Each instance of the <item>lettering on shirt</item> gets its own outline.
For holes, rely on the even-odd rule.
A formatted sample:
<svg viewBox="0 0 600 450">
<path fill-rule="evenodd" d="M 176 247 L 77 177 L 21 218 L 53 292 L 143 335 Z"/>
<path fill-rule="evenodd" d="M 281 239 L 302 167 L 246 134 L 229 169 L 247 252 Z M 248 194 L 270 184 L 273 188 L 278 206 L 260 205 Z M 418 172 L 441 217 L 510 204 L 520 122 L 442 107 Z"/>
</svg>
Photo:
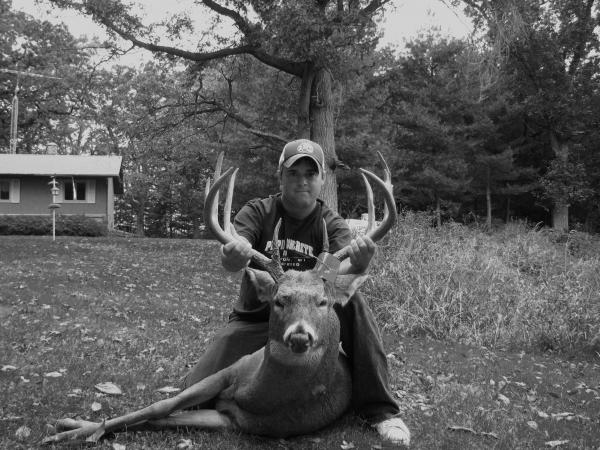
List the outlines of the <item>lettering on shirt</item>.
<svg viewBox="0 0 600 450">
<path fill-rule="evenodd" d="M 284 270 L 290 269 L 299 270 L 307 270 L 312 268 L 316 261 L 313 246 L 293 239 L 279 239 L 278 241 L 281 263 Z M 271 253 L 272 247 L 272 241 L 268 241 L 263 252 L 268 255 Z"/>
</svg>

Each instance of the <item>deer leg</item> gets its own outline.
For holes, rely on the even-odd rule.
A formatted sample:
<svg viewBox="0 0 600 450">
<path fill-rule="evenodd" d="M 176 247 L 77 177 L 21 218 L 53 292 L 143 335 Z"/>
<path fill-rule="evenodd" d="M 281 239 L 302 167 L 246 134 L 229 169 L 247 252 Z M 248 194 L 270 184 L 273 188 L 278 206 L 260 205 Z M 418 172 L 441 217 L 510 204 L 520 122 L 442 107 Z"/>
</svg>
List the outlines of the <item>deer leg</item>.
<svg viewBox="0 0 600 450">
<path fill-rule="evenodd" d="M 81 427 L 67 431 L 46 438 L 41 442 L 45 444 L 58 442 L 68 439 L 75 439 L 91 436 L 98 432 L 104 434 L 144 424 L 146 422 L 164 419 L 175 411 L 191 407 L 205 402 L 215 397 L 230 384 L 230 369 L 226 368 L 198 382 L 171 398 L 161 400 L 147 407 L 100 423 L 81 421 Z M 74 424 L 67 421 L 66 423 Z"/>
<path fill-rule="evenodd" d="M 186 427 L 210 429 L 213 430 L 234 428 L 231 420 L 225 415 L 215 410 L 210 410 L 197 410 L 179 411 L 164 418 L 150 421 L 147 423 L 151 426 L 159 428 L 178 427 Z"/>
</svg>

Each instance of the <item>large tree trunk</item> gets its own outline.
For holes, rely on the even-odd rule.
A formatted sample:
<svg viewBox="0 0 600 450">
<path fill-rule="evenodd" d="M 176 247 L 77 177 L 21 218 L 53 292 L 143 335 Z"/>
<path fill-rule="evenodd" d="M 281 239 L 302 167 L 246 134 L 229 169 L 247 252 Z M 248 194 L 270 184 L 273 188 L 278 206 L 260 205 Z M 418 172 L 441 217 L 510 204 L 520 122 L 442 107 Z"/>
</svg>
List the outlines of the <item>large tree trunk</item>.
<svg viewBox="0 0 600 450">
<path fill-rule="evenodd" d="M 335 102 L 332 85 L 333 82 L 331 74 L 327 69 L 316 69 L 312 81 L 310 95 L 310 139 L 320 144 L 324 150 L 327 168 L 326 177 L 320 196 L 327 206 L 328 206 L 334 211 L 338 212 L 337 180 L 335 172 L 335 162 L 337 158 L 335 150 L 334 131 L 334 118 Z"/>
<path fill-rule="evenodd" d="M 569 228 L 569 205 L 567 199 L 554 199 L 554 204 L 552 210 L 552 224 L 553 228 L 562 231 L 567 231 Z M 554 132 L 550 132 L 551 145 L 556 158 L 560 159 L 564 162 L 567 162 L 569 153 L 568 146 L 565 142 L 560 141 Z"/>
</svg>

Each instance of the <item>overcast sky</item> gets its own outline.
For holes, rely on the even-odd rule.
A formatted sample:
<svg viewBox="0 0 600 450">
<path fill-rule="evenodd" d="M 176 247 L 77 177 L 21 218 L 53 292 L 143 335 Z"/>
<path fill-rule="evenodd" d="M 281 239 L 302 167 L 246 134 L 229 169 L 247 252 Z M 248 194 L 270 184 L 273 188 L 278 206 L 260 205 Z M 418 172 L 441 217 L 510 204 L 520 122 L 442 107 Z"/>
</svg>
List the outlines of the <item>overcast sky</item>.
<svg viewBox="0 0 600 450">
<path fill-rule="evenodd" d="M 393 5 L 385 17 L 383 44 L 392 44 L 401 47 L 406 40 L 416 37 L 419 32 L 435 26 L 439 28 L 442 34 L 459 37 L 466 36 L 470 31 L 470 22 L 459 11 L 451 9 L 442 0 L 394 0 Z M 37 3 L 33 0 L 13 0 L 13 9 L 20 10 L 40 19 L 46 19 L 55 22 L 64 22 L 75 37 L 83 35 L 90 37 L 96 36 L 102 39 L 105 35 L 102 28 L 87 18 L 70 11 L 62 11 L 51 7 L 45 2 Z M 145 4 L 145 15 L 151 20 L 156 20 L 178 10 L 185 10 L 191 6 L 192 0 L 145 0 L 139 3 Z M 140 61 L 147 58 L 143 56 L 146 52 L 140 49 L 129 55 L 124 63 L 136 65 L 136 59 Z"/>
</svg>

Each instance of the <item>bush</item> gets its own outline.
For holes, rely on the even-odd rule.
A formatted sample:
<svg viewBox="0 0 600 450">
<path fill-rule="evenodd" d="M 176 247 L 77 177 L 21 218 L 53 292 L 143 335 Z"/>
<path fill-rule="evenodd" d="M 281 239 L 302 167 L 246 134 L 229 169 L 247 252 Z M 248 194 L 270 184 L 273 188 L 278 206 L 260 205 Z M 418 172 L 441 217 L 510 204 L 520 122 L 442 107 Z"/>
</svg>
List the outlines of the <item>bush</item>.
<svg viewBox="0 0 600 450">
<path fill-rule="evenodd" d="M 47 235 L 52 234 L 52 219 L 48 216 L 0 216 L 0 235 Z M 58 215 L 56 218 L 56 235 L 81 236 L 105 236 L 107 233 L 106 225 L 103 223 L 88 217 L 77 215 L 72 216 Z"/>
<path fill-rule="evenodd" d="M 439 339 L 448 339 L 494 347 L 540 347 L 544 349 L 580 349 L 588 346 L 600 332 L 600 258 L 600 241 L 589 236 L 584 240 L 587 247 L 595 243 L 595 252 L 572 252 L 573 236 L 563 244 L 550 233 L 540 232 L 522 223 L 512 224 L 493 234 L 454 223 L 431 229 L 429 218 L 414 213 L 403 216 L 387 242 L 382 244 L 372 270 L 372 276 L 363 289 L 381 320 L 386 326 L 407 334 L 427 334 Z"/>
</svg>

